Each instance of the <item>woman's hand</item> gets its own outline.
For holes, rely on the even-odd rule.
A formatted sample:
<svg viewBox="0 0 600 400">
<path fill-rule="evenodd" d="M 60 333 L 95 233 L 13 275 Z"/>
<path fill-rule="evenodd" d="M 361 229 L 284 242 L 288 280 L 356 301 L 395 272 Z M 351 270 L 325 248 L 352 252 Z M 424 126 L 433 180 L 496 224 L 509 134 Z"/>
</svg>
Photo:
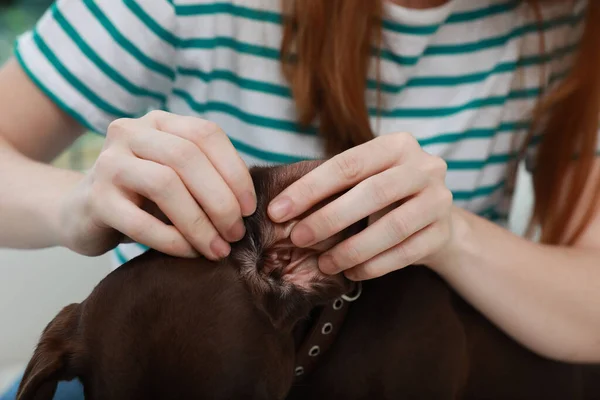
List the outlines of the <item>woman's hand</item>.
<svg viewBox="0 0 600 400">
<path fill-rule="evenodd" d="M 300 215 L 320 201 L 347 189 L 351 189 L 330 203 L 305 218 L 296 225 L 291 234 L 291 239 L 298 247 L 306 247 L 322 241 L 358 221 L 369 216 L 369 226 L 360 233 L 344 241 L 322 255 L 319 261 L 320 268 L 324 273 L 335 274 L 344 271 L 348 279 L 359 280 L 374 278 L 417 262 L 423 262 L 440 251 L 448 242 L 451 236 L 450 217 L 452 206 L 452 194 L 445 185 L 446 164 L 441 158 L 430 155 L 422 150 L 417 141 L 410 134 L 400 133 L 382 136 L 333 157 L 291 185 L 272 201 L 269 207 L 269 214 L 274 222 L 284 222 Z"/>
<path fill-rule="evenodd" d="M 93 168 L 76 188 L 65 198 L 61 208 L 65 245 L 75 251 L 87 255 L 103 254 L 124 240 L 132 240 L 173 256 L 192 257 L 201 254 L 213 260 L 226 256 L 230 250 L 229 242 L 240 240 L 245 233 L 242 217 L 253 213 L 256 206 L 256 197 L 252 181 L 247 168 L 222 130 L 215 124 L 198 118 L 186 117 L 155 111 L 139 119 L 123 119 L 115 121 L 108 129 L 106 143 Z"/>
</svg>

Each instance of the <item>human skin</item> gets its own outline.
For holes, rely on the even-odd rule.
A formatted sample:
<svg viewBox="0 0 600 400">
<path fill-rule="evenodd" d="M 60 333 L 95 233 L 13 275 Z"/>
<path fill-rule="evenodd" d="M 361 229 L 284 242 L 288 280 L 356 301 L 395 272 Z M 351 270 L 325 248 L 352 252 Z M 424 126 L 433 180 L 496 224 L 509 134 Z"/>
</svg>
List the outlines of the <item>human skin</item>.
<svg viewBox="0 0 600 400">
<path fill-rule="evenodd" d="M 199 253 L 211 259 L 223 258 L 230 252 L 230 243 L 241 239 L 245 233 L 242 217 L 252 214 L 256 206 L 254 188 L 247 168 L 225 135 L 216 124 L 197 118 L 154 112 L 135 120 L 117 120 L 109 127 L 105 144 L 91 171 L 85 174 L 59 169 L 47 164 L 78 137 L 84 130 L 32 84 L 15 61 L 11 60 L 0 71 L 0 108 L 6 117 L 0 118 L 0 186 L 6 189 L 0 197 L 0 245 L 16 248 L 33 248 L 63 246 L 79 253 L 91 256 L 102 254 L 121 242 L 133 240 L 170 255 L 195 258 Z"/>
<path fill-rule="evenodd" d="M 546 245 L 523 238 L 480 217 L 450 204 L 450 199 L 443 183 L 445 170 L 439 160 L 425 153 L 409 134 L 394 134 L 378 138 L 333 157 L 284 190 L 270 205 L 269 214 L 275 222 L 284 222 L 303 213 L 319 201 L 345 189 L 350 189 L 334 201 L 298 222 L 291 234 L 292 241 L 300 247 L 324 240 L 364 216 L 372 216 L 370 226 L 322 255 L 318 264 L 322 271 L 331 274 L 343 272 L 348 278 L 355 280 L 373 279 L 411 264 L 425 264 L 438 273 L 471 303 L 499 327 L 527 347 L 541 355 L 559 360 L 578 362 L 600 362 L 600 211 L 600 204 L 596 205 L 594 217 L 588 223 L 585 231 L 573 246 Z M 593 188 L 600 177 L 600 161 L 596 161 L 591 178 L 579 204 L 584 204 L 593 197 Z M 578 208 L 575 220 L 585 211 Z"/>
</svg>

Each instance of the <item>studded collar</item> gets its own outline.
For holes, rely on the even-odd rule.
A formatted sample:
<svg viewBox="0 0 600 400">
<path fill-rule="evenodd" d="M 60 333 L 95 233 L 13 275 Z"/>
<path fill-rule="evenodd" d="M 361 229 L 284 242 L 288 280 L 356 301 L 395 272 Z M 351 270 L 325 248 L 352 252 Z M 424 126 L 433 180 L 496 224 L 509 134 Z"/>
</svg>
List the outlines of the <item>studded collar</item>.
<svg viewBox="0 0 600 400">
<path fill-rule="evenodd" d="M 349 310 L 350 304 L 358 299 L 362 293 L 362 283 L 358 282 L 353 284 L 350 292 L 339 297 L 317 310 L 317 314 L 312 320 L 312 324 L 298 347 L 296 352 L 295 377 L 296 382 L 300 382 L 313 371 L 320 359 L 326 352 L 330 348 L 340 331 L 345 318 Z"/>
</svg>

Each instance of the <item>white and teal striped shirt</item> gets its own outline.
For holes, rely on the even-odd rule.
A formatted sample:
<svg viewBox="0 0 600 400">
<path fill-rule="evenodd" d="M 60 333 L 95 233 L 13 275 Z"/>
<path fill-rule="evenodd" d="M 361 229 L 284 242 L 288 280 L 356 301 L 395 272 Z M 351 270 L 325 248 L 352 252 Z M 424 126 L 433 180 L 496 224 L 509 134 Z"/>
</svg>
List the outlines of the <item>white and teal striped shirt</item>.
<svg viewBox="0 0 600 400">
<path fill-rule="evenodd" d="M 15 54 L 23 67 L 44 92 L 85 126 L 103 135 L 109 123 L 116 118 L 141 116 L 150 109 L 161 108 L 174 113 L 199 116 L 220 124 L 249 166 L 258 163 L 284 163 L 323 156 L 321 142 L 313 129 L 299 130 L 292 98 L 278 63 L 281 34 L 280 0 L 58 0 L 31 31 L 18 38 Z M 378 122 L 373 116 L 372 125 L 378 134 L 405 131 L 412 133 L 427 152 L 441 156 L 448 162 L 447 182 L 457 205 L 504 224 L 512 198 L 504 191 L 509 164 L 525 134 L 530 111 L 540 91 L 558 82 L 568 69 L 582 29 L 586 0 L 579 0 L 574 7 L 564 2 L 543 9 L 546 53 L 541 53 L 534 12 L 523 2 L 511 0 L 451 0 L 443 6 L 425 10 L 411 10 L 386 2 L 381 72 L 384 109 Z M 119 264 L 143 251 L 138 245 L 121 245 L 114 254 Z M 366 97 L 370 106 L 376 105 L 373 79 Z M 540 82 L 540 64 L 546 64 L 545 74 Z"/>
</svg>

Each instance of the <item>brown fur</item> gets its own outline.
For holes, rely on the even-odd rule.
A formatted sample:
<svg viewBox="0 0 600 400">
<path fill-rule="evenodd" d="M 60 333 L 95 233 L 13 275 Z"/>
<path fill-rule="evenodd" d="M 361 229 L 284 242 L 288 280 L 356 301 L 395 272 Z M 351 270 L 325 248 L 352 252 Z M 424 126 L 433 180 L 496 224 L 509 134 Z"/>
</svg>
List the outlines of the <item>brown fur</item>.
<svg viewBox="0 0 600 400">
<path fill-rule="evenodd" d="M 247 232 L 245 239 L 234 246 L 230 257 L 219 264 L 203 259 L 178 259 L 151 250 L 127 263 L 106 277 L 83 303 L 67 306 L 46 328 L 25 373 L 18 395 L 19 400 L 47 400 L 52 398 L 58 381 L 79 378 L 83 384 L 86 398 L 91 400 L 216 399 L 387 399 L 410 398 L 437 399 L 600 399 L 600 367 L 571 365 L 544 359 L 519 346 L 468 305 L 438 277 L 424 266 L 413 266 L 364 283 L 363 294 L 352 306 L 338 338 L 312 374 L 299 385 L 293 385 L 295 351 L 312 310 L 345 292 L 349 283 L 341 276 L 329 277 L 319 275 L 304 289 L 293 286 L 279 274 L 264 269 L 264 258 L 276 235 L 276 227 L 266 216 L 266 204 L 285 187 L 314 167 L 318 161 L 271 168 L 256 168 L 251 171 L 258 195 L 258 211 L 246 220 Z M 360 225 L 343 233 L 348 235 Z"/>
</svg>

